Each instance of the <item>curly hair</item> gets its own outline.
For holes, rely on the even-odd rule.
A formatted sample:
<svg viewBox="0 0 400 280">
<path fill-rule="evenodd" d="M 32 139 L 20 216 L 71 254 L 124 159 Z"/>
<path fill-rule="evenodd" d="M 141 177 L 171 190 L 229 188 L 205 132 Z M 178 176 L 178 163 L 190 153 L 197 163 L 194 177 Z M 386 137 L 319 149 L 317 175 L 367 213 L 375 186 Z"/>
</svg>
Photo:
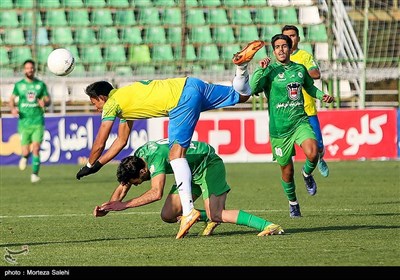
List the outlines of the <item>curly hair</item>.
<svg viewBox="0 0 400 280">
<path fill-rule="evenodd" d="M 117 179 L 119 183 L 123 184 L 127 184 L 130 180 L 131 179 L 135 179 L 139 178 L 140 174 L 140 170 L 144 168 L 145 167 L 145 163 L 144 162 L 141 158 L 134 156 L 129 156 L 123 159 L 122 159 L 117 169 Z"/>
</svg>

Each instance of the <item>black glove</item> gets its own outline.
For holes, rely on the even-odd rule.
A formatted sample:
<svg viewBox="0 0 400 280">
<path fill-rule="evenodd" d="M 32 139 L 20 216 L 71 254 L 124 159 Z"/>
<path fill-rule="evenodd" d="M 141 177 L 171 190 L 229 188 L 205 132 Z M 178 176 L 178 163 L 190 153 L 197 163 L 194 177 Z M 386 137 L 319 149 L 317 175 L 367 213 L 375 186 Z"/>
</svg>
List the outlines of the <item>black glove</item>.
<svg viewBox="0 0 400 280">
<path fill-rule="evenodd" d="M 80 180 L 80 178 L 97 172 L 100 170 L 103 165 L 103 164 L 98 161 L 97 160 L 93 166 L 89 168 L 87 165 L 82 167 L 79 171 L 76 176 L 77 179 Z"/>
</svg>

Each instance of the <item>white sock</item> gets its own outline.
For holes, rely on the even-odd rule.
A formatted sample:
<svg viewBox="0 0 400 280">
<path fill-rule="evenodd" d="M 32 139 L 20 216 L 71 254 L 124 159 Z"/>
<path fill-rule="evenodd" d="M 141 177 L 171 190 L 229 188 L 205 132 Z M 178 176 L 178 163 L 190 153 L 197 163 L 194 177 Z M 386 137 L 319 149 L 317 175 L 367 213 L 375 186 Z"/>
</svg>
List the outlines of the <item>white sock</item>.
<svg viewBox="0 0 400 280">
<path fill-rule="evenodd" d="M 298 205 L 298 201 L 297 200 L 295 201 L 289 201 L 289 204 L 292 205 Z"/>
<path fill-rule="evenodd" d="M 178 187 L 178 191 L 181 202 L 182 208 L 182 215 L 185 216 L 189 214 L 194 207 L 191 189 L 191 183 L 192 177 L 190 168 L 186 158 L 179 158 L 170 161 L 171 166 L 174 172 L 175 180 Z"/>
<path fill-rule="evenodd" d="M 242 95 L 247 96 L 251 95 L 251 89 L 249 83 L 249 74 L 247 68 L 247 64 L 237 65 L 235 76 L 232 84 L 234 89 Z"/>
</svg>

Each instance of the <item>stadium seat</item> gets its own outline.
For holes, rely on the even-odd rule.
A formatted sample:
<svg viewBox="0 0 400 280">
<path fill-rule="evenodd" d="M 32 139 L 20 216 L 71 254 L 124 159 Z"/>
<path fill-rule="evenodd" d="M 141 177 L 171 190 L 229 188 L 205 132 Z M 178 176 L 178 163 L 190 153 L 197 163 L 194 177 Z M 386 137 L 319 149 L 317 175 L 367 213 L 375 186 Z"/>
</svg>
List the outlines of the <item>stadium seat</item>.
<svg viewBox="0 0 400 280">
<path fill-rule="evenodd" d="M 142 44 L 143 40 L 142 39 L 141 30 L 139 27 L 135 26 L 133 27 L 126 27 L 122 28 L 121 33 L 121 38 L 120 42 L 123 43 L 130 44 L 134 44 L 138 45 Z"/>
<path fill-rule="evenodd" d="M 101 48 L 97 45 L 91 45 L 93 46 L 89 46 L 83 47 L 81 49 L 81 61 L 84 63 L 101 63 L 104 61 L 103 58 Z"/>
<path fill-rule="evenodd" d="M 231 23 L 234 24 L 240 25 L 253 24 L 253 22 L 251 16 L 251 10 L 249 9 L 242 8 L 240 9 L 233 9 L 231 10 L 232 14 L 231 17 Z"/>
<path fill-rule="evenodd" d="M 3 0 L 1 1 L 0 2 L 0 9 L 10 9 L 14 8 L 14 4 L 12 0 Z"/>
<path fill-rule="evenodd" d="M 290 24 L 294 24 L 294 25 L 298 24 L 298 18 L 296 8 L 292 6 L 288 6 L 290 7 L 278 8 L 277 9 L 276 22 L 279 24 L 284 24 L 282 25 Z"/>
<path fill-rule="evenodd" d="M 264 46 L 264 47 L 257 51 L 253 58 L 255 60 L 253 61 L 258 61 L 265 58 L 266 56 L 267 58 L 267 47 L 269 46 Z"/>
<path fill-rule="evenodd" d="M 151 50 L 151 55 L 152 61 L 161 62 L 170 62 L 174 61 L 173 51 L 171 45 L 169 44 L 163 44 L 161 45 L 154 45 Z"/>
<path fill-rule="evenodd" d="M 100 64 L 90 64 L 88 67 L 88 72 L 90 72 L 90 75 L 97 76 L 97 75 L 101 75 L 107 73 L 107 68 L 106 64 L 102 63 Z"/>
<path fill-rule="evenodd" d="M 221 0 L 221 4 L 226 7 L 233 8 L 238 8 L 246 5 L 245 0 L 233 0 L 235 1 L 229 0 Z"/>
<path fill-rule="evenodd" d="M 291 0 L 291 4 L 294 6 L 309 6 L 314 5 L 315 0 Z"/>
<path fill-rule="evenodd" d="M 167 7 L 173 7 L 177 6 L 177 5 L 174 0 L 153 0 L 153 5 L 156 7 L 166 8 Z"/>
<path fill-rule="evenodd" d="M 259 6 L 263 7 L 266 6 L 268 1 L 266 3 L 266 0 L 247 0 L 247 5 L 253 7 L 257 7 L 258 9 L 258 5 Z"/>
<path fill-rule="evenodd" d="M 67 49 L 72 53 L 74 57 L 76 62 L 80 62 L 80 57 L 77 46 L 76 44 L 72 45 L 68 45 L 62 46 Z"/>
<path fill-rule="evenodd" d="M 112 72 L 113 70 L 117 76 L 128 77 L 132 77 L 133 75 L 133 71 L 131 67 L 129 66 L 116 66 L 112 68 Z"/>
<path fill-rule="evenodd" d="M 212 63 L 211 64 L 205 65 L 204 64 L 203 71 L 204 72 L 205 72 L 212 75 L 218 74 L 225 71 L 225 67 L 224 64 Z"/>
<path fill-rule="evenodd" d="M 92 27 L 93 26 L 112 26 L 113 24 L 113 20 L 112 16 L 111 11 L 110 9 L 93 9 L 91 15 L 90 19 Z"/>
<path fill-rule="evenodd" d="M 84 44 L 88 45 L 97 44 L 98 42 L 95 32 L 92 28 L 88 27 L 84 27 L 76 29 L 75 36 L 75 43 L 80 44 Z"/>
<path fill-rule="evenodd" d="M 147 63 L 151 61 L 150 50 L 148 45 L 134 45 L 129 47 L 129 62 L 135 64 L 140 64 Z"/>
<path fill-rule="evenodd" d="M 241 50 L 241 48 L 239 44 L 233 43 L 235 44 L 227 44 L 222 46 L 221 49 L 221 53 L 220 58 L 225 61 L 227 61 L 230 63 L 232 60 L 233 55 L 237 52 Z"/>
<path fill-rule="evenodd" d="M 117 28 L 109 26 L 106 27 L 104 26 L 100 28 L 98 34 L 98 43 L 108 44 L 119 43 L 120 41 Z"/>
<path fill-rule="evenodd" d="M 37 60 L 38 64 L 47 64 L 47 59 L 49 54 L 53 51 L 53 47 L 49 46 L 43 46 L 39 48 L 37 48 Z"/>
<path fill-rule="evenodd" d="M 302 42 L 308 41 L 307 40 L 307 39 L 304 33 L 304 29 L 303 26 L 299 25 L 295 27 L 299 28 L 297 29 L 299 30 L 299 34 L 298 34 Z"/>
<path fill-rule="evenodd" d="M 246 43 L 250 42 L 254 40 L 258 40 L 259 38 L 257 27 L 254 25 L 241 25 L 243 26 L 239 26 L 239 30 L 238 34 L 237 41 L 241 43 Z"/>
<path fill-rule="evenodd" d="M 6 47 L 1 46 L 0 49 L 0 66 L 3 66 L 1 67 L 8 65 L 10 62 L 8 51 Z"/>
<path fill-rule="evenodd" d="M 15 0 L 15 7 L 21 9 L 30 9 L 34 8 L 34 0 Z"/>
<path fill-rule="evenodd" d="M 210 9 L 207 14 L 207 23 L 211 25 L 225 25 L 229 24 L 227 14 L 225 9 L 214 8 L 216 9 Z"/>
<path fill-rule="evenodd" d="M 152 1 L 150 0 L 131 0 L 132 4 L 130 5 L 140 8 L 144 7 L 144 8 L 148 7 L 152 7 L 153 5 Z"/>
<path fill-rule="evenodd" d="M 107 7 L 116 8 L 126 8 L 130 6 L 129 0 L 109 0 L 107 4 Z"/>
<path fill-rule="evenodd" d="M 106 62 L 117 63 L 123 63 L 127 62 L 127 59 L 125 49 L 123 45 L 108 45 L 105 47 L 104 54 L 104 59 Z"/>
<path fill-rule="evenodd" d="M 152 65 L 138 65 L 140 66 L 136 66 L 134 70 L 134 75 L 141 76 L 151 76 L 155 74 L 156 72 L 156 70 L 154 66 Z"/>
<path fill-rule="evenodd" d="M 221 6 L 221 4 L 220 0 L 198 0 L 198 5 L 204 7 L 214 7 Z"/>
<path fill-rule="evenodd" d="M 139 24 L 144 26 L 151 25 L 159 25 L 162 23 L 161 22 L 158 9 L 152 7 L 149 7 L 145 8 L 141 8 L 138 13 L 138 22 Z"/>
<path fill-rule="evenodd" d="M 175 27 L 169 27 L 166 31 L 167 38 L 167 42 L 173 44 L 180 44 L 182 41 L 182 28 L 177 26 Z"/>
<path fill-rule="evenodd" d="M 165 9 L 164 9 L 161 15 L 161 20 L 162 24 L 167 25 L 181 25 L 182 21 L 180 8 L 167 8 Z"/>
<path fill-rule="evenodd" d="M 5 29 L 4 32 L 4 43 L 10 45 L 24 45 L 26 42 L 24 35 L 23 29 L 19 29 L 15 28 L 16 29 Z"/>
<path fill-rule="evenodd" d="M 16 28 L 20 25 L 17 12 L 13 10 L 8 10 L 10 11 L 1 11 L 0 14 L 0 27 L 12 28 Z"/>
<path fill-rule="evenodd" d="M 106 0 L 84 0 L 85 7 L 92 8 L 102 8 L 106 7 Z"/>
<path fill-rule="evenodd" d="M 190 44 L 189 44 L 187 45 L 186 46 L 186 60 L 189 61 L 193 61 L 197 60 L 197 57 L 194 46 Z M 182 50 L 181 46 L 178 46 L 174 48 L 174 58 L 178 61 L 182 60 Z"/>
<path fill-rule="evenodd" d="M 206 45 L 200 45 L 199 50 L 198 58 L 200 61 L 218 61 L 220 60 L 219 53 L 217 45 L 213 44 L 210 44 Z"/>
<path fill-rule="evenodd" d="M 28 59 L 32 59 L 33 58 L 31 49 L 30 48 L 30 47 L 23 46 L 21 47 L 15 47 L 11 49 L 11 59 L 10 61 L 12 65 L 17 66 L 21 66 L 24 61 Z"/>
<path fill-rule="evenodd" d="M 254 23 L 259 24 L 267 25 L 268 24 L 273 24 L 276 22 L 274 12 L 274 8 L 270 7 L 264 7 L 262 8 L 256 9 Z"/>
<path fill-rule="evenodd" d="M 166 43 L 166 34 L 164 28 L 161 26 L 150 26 L 144 30 L 144 35 L 143 39 L 144 43 L 149 44 L 153 44 Z"/>
<path fill-rule="evenodd" d="M 328 39 L 327 32 L 326 28 L 324 24 L 319 24 L 315 25 L 311 25 L 307 26 L 307 41 L 314 42 L 326 42 Z"/>
<path fill-rule="evenodd" d="M 186 17 L 186 21 L 187 25 L 192 26 L 198 26 L 203 25 L 206 23 L 205 16 L 203 10 L 199 9 L 191 9 L 187 11 Z"/>
<path fill-rule="evenodd" d="M 283 7 L 288 7 L 290 4 L 290 0 L 268 0 L 268 5 L 272 6 Z"/>
<path fill-rule="evenodd" d="M 68 20 L 69 26 L 73 27 L 77 27 L 88 26 L 91 24 L 90 21 L 88 11 L 84 9 L 71 9 L 68 14 Z"/>
<path fill-rule="evenodd" d="M 41 13 L 36 13 L 36 16 L 34 20 L 33 16 L 33 12 L 31 11 L 26 11 L 22 13 L 21 14 L 20 23 L 21 27 L 30 27 L 34 26 L 34 21 L 36 21 L 36 26 L 43 26 L 42 20 L 40 14 Z"/>
<path fill-rule="evenodd" d="M 281 26 L 275 25 L 266 25 L 262 27 L 261 26 L 261 31 L 260 38 L 261 38 L 265 41 L 266 41 L 270 42 L 272 37 L 277 34 L 280 34 L 281 32 Z"/>
<path fill-rule="evenodd" d="M 51 10 L 47 10 L 46 13 L 45 20 L 46 26 L 50 27 L 67 26 L 68 24 L 66 15 L 65 10 L 61 10 L 49 9 Z"/>
<path fill-rule="evenodd" d="M 115 22 L 114 22 L 116 27 L 121 26 L 132 26 L 137 24 L 136 21 L 135 17 L 134 12 L 133 10 L 127 10 L 123 9 L 125 10 L 117 10 L 115 13 Z"/>
<path fill-rule="evenodd" d="M 87 73 L 85 67 L 82 63 L 76 63 L 74 69 L 68 76 L 73 77 L 86 77 L 87 75 Z M 82 91 L 81 94 L 83 93 Z M 81 98 L 83 98 L 82 96 Z"/>
<path fill-rule="evenodd" d="M 322 23 L 322 20 L 320 16 L 318 7 L 316 6 L 305 6 L 299 8 L 299 23 L 305 25 L 318 24 Z"/>
<path fill-rule="evenodd" d="M 213 39 L 215 43 L 220 44 L 229 43 L 233 43 L 236 41 L 234 36 L 234 32 L 232 28 L 229 26 L 218 26 L 213 29 Z"/>
<path fill-rule="evenodd" d="M 202 26 L 195 26 L 191 28 L 189 35 L 189 42 L 193 44 L 206 43 L 212 43 L 212 40 L 210 28 L 208 25 L 204 25 Z"/>
<path fill-rule="evenodd" d="M 198 7 L 199 5 L 200 4 L 196 1 L 198 0 L 186 0 L 186 7 Z"/>
<path fill-rule="evenodd" d="M 52 29 L 51 32 L 50 40 L 52 44 L 63 46 L 61 45 L 72 45 L 74 42 L 73 35 L 72 37 L 72 32 L 70 27 L 56 27 Z"/>
<path fill-rule="evenodd" d="M 298 44 L 298 48 L 301 49 L 302 49 L 308 52 L 313 55 L 314 54 L 312 45 L 310 43 L 306 42 L 301 42 Z"/>
<path fill-rule="evenodd" d="M 61 5 L 66 8 L 83 8 L 84 6 L 83 1 L 81 0 L 60 0 Z"/>
<path fill-rule="evenodd" d="M 47 30 L 45 27 L 41 27 L 37 29 L 36 40 L 37 44 L 41 46 L 50 44 L 50 43 Z M 29 45 L 33 44 L 33 40 L 32 35 L 33 37 L 32 29 L 31 31 L 30 29 L 26 31 L 26 43 Z"/>
<path fill-rule="evenodd" d="M 59 0 L 39 0 L 38 3 L 39 8 L 44 9 L 49 9 L 60 8 L 61 5 Z"/>
<path fill-rule="evenodd" d="M 315 59 L 318 61 L 328 61 L 329 59 L 329 44 L 326 42 L 318 42 L 316 43 L 315 44 L 315 50 L 314 55 L 315 53 Z"/>
</svg>

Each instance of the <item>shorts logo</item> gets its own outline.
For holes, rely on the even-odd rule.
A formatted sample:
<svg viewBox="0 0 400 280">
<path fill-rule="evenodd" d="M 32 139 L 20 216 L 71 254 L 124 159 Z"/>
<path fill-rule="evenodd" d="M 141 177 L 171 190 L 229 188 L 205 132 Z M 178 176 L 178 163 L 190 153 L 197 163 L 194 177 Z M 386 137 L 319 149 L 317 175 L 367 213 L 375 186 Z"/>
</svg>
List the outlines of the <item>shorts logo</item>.
<svg viewBox="0 0 400 280">
<path fill-rule="evenodd" d="M 300 93 L 302 88 L 301 84 L 297 82 L 294 82 L 287 85 L 288 96 L 290 100 L 298 100 L 299 98 L 299 93 Z"/>
</svg>

